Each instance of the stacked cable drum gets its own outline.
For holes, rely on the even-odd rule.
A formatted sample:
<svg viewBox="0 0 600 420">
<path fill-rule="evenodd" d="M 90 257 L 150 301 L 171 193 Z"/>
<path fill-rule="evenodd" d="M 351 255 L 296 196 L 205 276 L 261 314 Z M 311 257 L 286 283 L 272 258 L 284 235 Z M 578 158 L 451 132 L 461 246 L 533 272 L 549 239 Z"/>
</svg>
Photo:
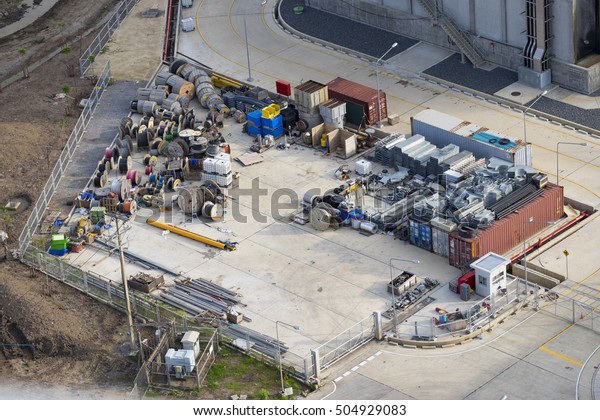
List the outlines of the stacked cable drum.
<svg viewBox="0 0 600 420">
<path fill-rule="evenodd" d="M 231 187 L 233 178 L 232 178 L 230 154 L 225 153 L 220 153 L 215 156 L 204 159 L 203 164 L 203 171 L 202 180 L 208 180 L 216 182 L 219 187 L 226 188 Z"/>
<path fill-rule="evenodd" d="M 229 114 L 229 108 L 225 104 L 222 98 L 216 91 L 211 79 L 206 72 L 188 63 L 184 60 L 177 60 L 170 64 L 170 71 L 176 75 L 181 79 L 191 84 L 193 89 L 192 96 L 194 91 L 202 107 L 212 110 L 216 110 L 222 114 Z M 177 79 L 172 79 L 168 78 L 167 82 L 177 83 Z M 181 91 L 177 93 L 184 95 Z M 194 98 L 191 96 L 190 99 Z"/>
</svg>

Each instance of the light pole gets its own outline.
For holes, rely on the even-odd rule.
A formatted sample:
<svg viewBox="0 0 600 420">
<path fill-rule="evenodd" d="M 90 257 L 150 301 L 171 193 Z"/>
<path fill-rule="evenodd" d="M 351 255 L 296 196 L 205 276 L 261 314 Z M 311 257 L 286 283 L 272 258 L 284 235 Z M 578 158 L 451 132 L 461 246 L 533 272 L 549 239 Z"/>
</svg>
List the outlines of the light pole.
<svg viewBox="0 0 600 420">
<path fill-rule="evenodd" d="M 127 281 L 125 269 L 125 263 L 124 254 L 119 226 L 119 219 L 116 215 L 114 218 L 116 227 L 119 252 L 121 275 L 124 291 L 124 295 L 125 299 L 128 324 L 130 339 L 130 354 L 135 354 L 136 348 L 134 331 L 132 315 L 131 305 L 129 295 L 128 281 Z"/>
<path fill-rule="evenodd" d="M 526 117 L 527 113 L 532 106 L 540 99 L 548 93 L 548 90 L 544 90 L 523 112 L 523 123 L 524 131 L 525 153 L 525 157 L 526 163 L 525 161 L 526 166 L 529 166 L 527 150 L 527 138 L 526 121 Z"/>
<path fill-rule="evenodd" d="M 557 184 L 558 186 L 560 181 L 559 174 L 559 145 L 564 144 L 576 145 L 581 146 L 587 146 L 587 142 L 578 142 L 580 143 L 574 142 L 558 142 L 556 148 L 556 172 Z"/>
<path fill-rule="evenodd" d="M 378 128 L 381 128 L 381 118 L 382 120 L 381 113 L 380 93 L 379 72 L 379 64 L 382 59 L 394 48 L 399 44 L 396 41 L 375 63 L 376 71 L 377 94 L 378 119 Z"/>
<path fill-rule="evenodd" d="M 523 221 L 523 258 L 524 270 L 525 290 L 526 300 L 528 295 L 528 276 L 527 261 L 526 238 L 527 240 L 526 231 L 526 225 L 529 223 L 533 223 L 550 225 L 554 225 L 556 223 L 553 221 L 535 221 L 532 216 L 527 220 Z M 536 311 L 537 309 L 537 292 L 538 288 L 536 288 Z"/>
<path fill-rule="evenodd" d="M 249 47 L 247 30 L 246 17 L 244 17 L 244 25 L 245 43 L 247 55 L 247 59 L 248 75 L 247 81 L 252 82 L 253 80 L 251 73 L 250 57 L 249 52 Z M 267 0 L 263 0 L 261 3 L 262 9 L 261 7 L 261 12 L 267 2 Z"/>
<path fill-rule="evenodd" d="M 397 336 L 397 325 L 396 306 L 396 302 L 395 298 L 393 270 L 394 267 L 392 263 L 395 261 L 406 262 L 411 262 L 416 264 L 420 264 L 419 260 L 404 259 L 396 258 L 390 258 L 389 262 L 390 272 L 390 280 L 392 296 L 393 321 L 394 331 L 394 335 Z"/>
<path fill-rule="evenodd" d="M 278 362 L 280 374 L 281 386 L 281 395 L 285 395 L 285 390 L 283 378 L 282 362 L 281 357 L 281 348 L 279 339 L 278 326 L 280 324 L 285 325 L 294 329 L 295 330 L 300 330 L 300 326 L 296 325 L 294 325 L 281 321 L 276 321 L 276 334 L 278 354 Z"/>
</svg>

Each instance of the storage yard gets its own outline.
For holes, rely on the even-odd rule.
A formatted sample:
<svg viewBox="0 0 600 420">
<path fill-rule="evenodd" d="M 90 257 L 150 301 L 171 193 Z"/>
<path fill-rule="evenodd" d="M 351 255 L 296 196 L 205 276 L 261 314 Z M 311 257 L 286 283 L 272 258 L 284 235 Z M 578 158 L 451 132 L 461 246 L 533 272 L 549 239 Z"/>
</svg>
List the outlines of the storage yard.
<svg viewBox="0 0 600 420">
<path fill-rule="evenodd" d="M 19 244 L 22 259 L 114 307 L 131 310 L 138 321 L 163 322 L 171 320 L 184 327 L 217 327 L 231 345 L 276 362 L 280 356 L 288 370 L 307 383 L 326 378 L 323 371 L 353 348 L 374 338 L 411 346 L 440 346 L 473 338 L 528 304 L 537 307 L 546 302 L 551 287 L 569 279 L 538 265 L 527 266 L 524 256 L 549 249 L 548 245 L 593 214 L 593 208 L 566 198 L 563 187 L 536 168 L 531 144 L 502 130 L 431 109 L 414 112 L 407 133 L 384 92 L 338 76 L 323 84 L 313 80 L 296 84 L 279 78 L 271 91 L 186 58 L 173 58 L 157 68 L 149 84 L 128 90 L 129 110 L 112 123 L 113 141 L 95 150 L 93 173 L 77 174 L 88 179 L 76 196 L 67 197 L 74 187 L 61 180 L 51 206 L 59 212 L 44 213 L 42 229 L 24 231 Z M 166 350 L 166 368 L 160 365 L 161 384 L 186 380 L 192 370 L 196 386 L 202 380 L 196 344 L 184 354 L 160 344 L 155 349 Z M 336 344 L 341 340 L 356 341 L 352 346 Z"/>
</svg>

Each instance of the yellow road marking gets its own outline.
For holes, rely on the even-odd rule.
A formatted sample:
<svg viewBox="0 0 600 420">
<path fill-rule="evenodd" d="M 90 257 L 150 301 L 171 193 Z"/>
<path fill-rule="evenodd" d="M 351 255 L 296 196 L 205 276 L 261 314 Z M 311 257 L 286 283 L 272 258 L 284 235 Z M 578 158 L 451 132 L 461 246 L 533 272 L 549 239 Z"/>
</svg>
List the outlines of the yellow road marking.
<svg viewBox="0 0 600 420">
<path fill-rule="evenodd" d="M 559 353 L 549 349 L 543 346 L 540 346 L 539 349 L 549 354 L 559 358 L 563 360 L 581 367 L 584 365 L 580 362 L 563 355 Z"/>
</svg>

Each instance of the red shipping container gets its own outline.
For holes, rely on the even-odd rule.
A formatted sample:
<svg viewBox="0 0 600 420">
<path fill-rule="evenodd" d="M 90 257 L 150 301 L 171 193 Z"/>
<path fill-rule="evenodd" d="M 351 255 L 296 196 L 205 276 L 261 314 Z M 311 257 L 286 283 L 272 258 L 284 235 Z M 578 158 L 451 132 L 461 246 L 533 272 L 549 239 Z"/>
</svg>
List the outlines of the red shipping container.
<svg viewBox="0 0 600 420">
<path fill-rule="evenodd" d="M 339 77 L 328 83 L 329 97 L 341 100 L 345 102 L 351 102 L 362 105 L 366 119 L 366 125 L 374 125 L 379 119 L 379 108 L 377 105 L 378 100 L 377 90 L 361 84 L 357 83 Z M 379 97 L 381 117 L 382 122 L 387 118 L 387 109 L 385 92 L 380 92 Z"/>
<path fill-rule="evenodd" d="M 564 204 L 563 187 L 548 183 L 543 194 L 506 217 L 496 221 L 489 228 L 479 229 L 475 237 L 462 237 L 457 230 L 451 233 L 449 239 L 449 261 L 450 265 L 461 268 L 467 268 L 470 263 L 488 253 L 493 252 L 503 255 L 516 247 L 523 244 L 524 234 L 530 243 L 536 239 L 534 235 L 549 226 L 544 222 L 555 222 L 563 216 L 564 210 Z M 531 219 L 534 223 L 528 223 Z"/>
<path fill-rule="evenodd" d="M 276 83 L 276 92 L 279 94 L 286 96 L 291 96 L 291 84 L 288 82 L 281 80 L 277 80 Z"/>
</svg>

